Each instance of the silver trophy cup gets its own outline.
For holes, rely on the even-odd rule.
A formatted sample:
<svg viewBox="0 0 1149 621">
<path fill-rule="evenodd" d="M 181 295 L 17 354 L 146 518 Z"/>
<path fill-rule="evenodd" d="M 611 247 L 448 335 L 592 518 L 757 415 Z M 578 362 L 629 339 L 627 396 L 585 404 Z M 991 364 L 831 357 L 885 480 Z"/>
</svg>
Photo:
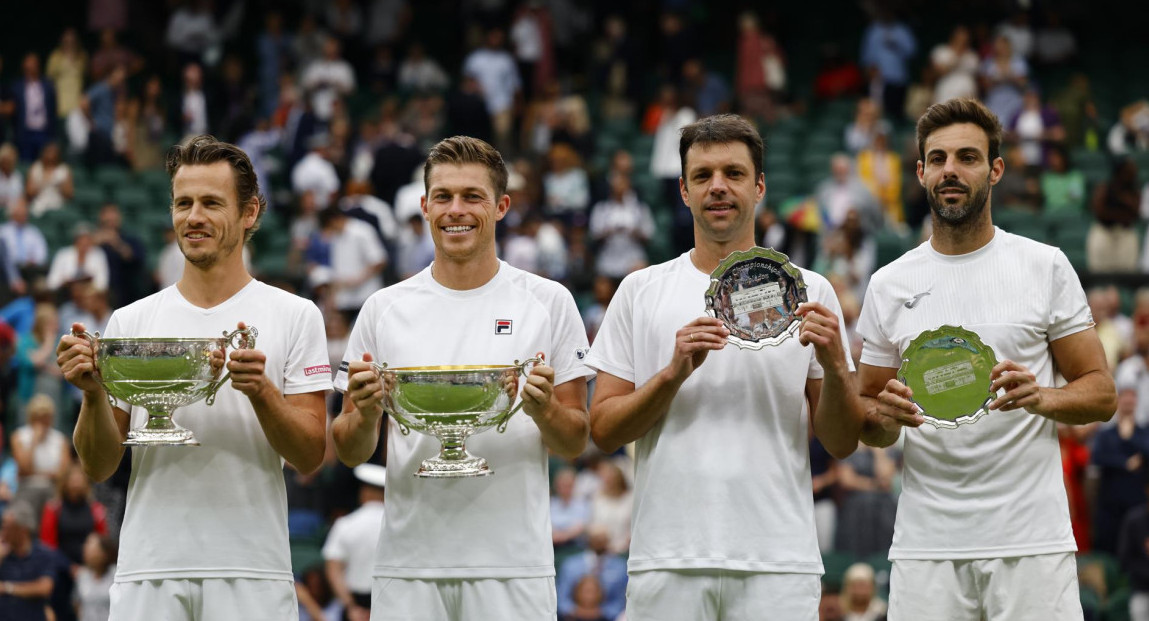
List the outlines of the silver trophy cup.
<svg viewBox="0 0 1149 621">
<path fill-rule="evenodd" d="M 520 377 L 528 372 L 528 367 L 542 363 L 541 358 L 532 358 L 506 366 L 458 365 L 388 368 L 386 364 L 372 363 L 372 367 L 384 382 L 384 410 L 396 420 L 402 433 L 406 435 L 413 429 L 440 440 L 441 450 L 438 456 L 423 461 L 414 476 L 436 478 L 473 477 L 491 475 L 493 471 L 484 458 L 471 455 L 464 446 L 468 437 L 494 427 L 503 433 L 509 420 L 522 406 L 521 401 L 515 406 Z"/>
<path fill-rule="evenodd" d="M 199 444 L 192 431 L 173 422 L 172 415 L 175 409 L 206 398 L 208 406 L 212 405 L 217 391 L 229 377 L 211 364 L 212 351 L 253 347 L 258 331 L 253 327 L 225 333 L 220 338 L 101 338 L 99 333 L 82 333 L 92 344 L 98 378 L 114 406 L 113 397 L 147 410 L 149 419 L 143 426 L 129 430 L 125 446 L 158 446 L 162 445 L 195 446 Z"/>
</svg>

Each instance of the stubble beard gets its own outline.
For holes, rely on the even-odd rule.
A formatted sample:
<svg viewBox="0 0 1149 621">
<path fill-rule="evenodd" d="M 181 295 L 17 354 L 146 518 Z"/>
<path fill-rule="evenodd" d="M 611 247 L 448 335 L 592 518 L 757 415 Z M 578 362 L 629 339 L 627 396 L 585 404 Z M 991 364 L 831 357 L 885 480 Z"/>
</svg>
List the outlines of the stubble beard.
<svg viewBox="0 0 1149 621">
<path fill-rule="evenodd" d="M 940 184 L 927 194 L 927 199 L 935 225 L 957 230 L 973 228 L 979 220 L 987 205 L 990 193 L 990 181 L 988 175 L 985 184 L 974 189 L 960 184 Z M 946 187 L 960 187 L 967 192 L 964 203 L 947 204 L 944 200 L 938 197 L 937 192 Z"/>
</svg>

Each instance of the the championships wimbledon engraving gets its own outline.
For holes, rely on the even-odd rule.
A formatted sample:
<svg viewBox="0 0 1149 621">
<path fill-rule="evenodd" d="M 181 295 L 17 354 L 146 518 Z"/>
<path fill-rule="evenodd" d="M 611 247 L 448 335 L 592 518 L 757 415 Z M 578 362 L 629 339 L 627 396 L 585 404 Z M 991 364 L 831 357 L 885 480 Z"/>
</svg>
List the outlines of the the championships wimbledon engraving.
<svg viewBox="0 0 1149 621">
<path fill-rule="evenodd" d="M 806 286 L 799 269 L 790 263 L 786 255 L 773 249 L 756 247 L 749 250 L 734 252 L 727 256 L 711 274 L 711 283 L 705 295 L 707 315 L 720 319 L 729 331 L 728 341 L 741 348 L 755 350 L 779 344 L 797 333 L 801 320 L 795 316 L 798 305 L 807 300 Z"/>
<path fill-rule="evenodd" d="M 992 370 L 997 361 L 993 350 L 982 342 L 976 333 L 960 327 L 945 325 L 937 329 L 924 332 L 911 341 L 904 354 L 898 374 L 899 380 L 913 391 L 913 400 L 921 409 L 926 422 L 940 428 L 950 429 L 975 422 L 989 412 L 987 406 L 996 395 L 990 390 Z"/>
</svg>

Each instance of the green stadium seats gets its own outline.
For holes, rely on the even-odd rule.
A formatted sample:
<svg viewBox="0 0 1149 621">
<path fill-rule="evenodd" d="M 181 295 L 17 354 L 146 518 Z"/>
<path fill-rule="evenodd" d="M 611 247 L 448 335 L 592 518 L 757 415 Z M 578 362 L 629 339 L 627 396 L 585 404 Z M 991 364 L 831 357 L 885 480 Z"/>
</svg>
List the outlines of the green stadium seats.
<svg viewBox="0 0 1149 621">
<path fill-rule="evenodd" d="M 830 551 L 822 553 L 822 561 L 825 572 L 823 578 L 824 582 L 831 586 L 831 588 L 840 587 L 843 583 L 843 577 L 847 568 L 858 560 L 853 554 L 845 552 Z"/>
<path fill-rule="evenodd" d="M 109 192 L 129 185 L 133 181 L 130 171 L 122 167 L 111 165 L 105 165 L 97 168 L 93 173 L 93 180 L 99 185 Z"/>
<path fill-rule="evenodd" d="M 898 258 L 912 247 L 914 243 L 914 238 L 891 231 L 887 230 L 876 232 L 874 236 L 876 247 L 876 252 L 875 269 L 883 266 Z"/>
<path fill-rule="evenodd" d="M 1130 589 L 1126 588 L 1121 588 L 1109 594 L 1104 604 L 1102 620 L 1107 621 L 1130 621 L 1129 599 L 1131 594 Z"/>
</svg>

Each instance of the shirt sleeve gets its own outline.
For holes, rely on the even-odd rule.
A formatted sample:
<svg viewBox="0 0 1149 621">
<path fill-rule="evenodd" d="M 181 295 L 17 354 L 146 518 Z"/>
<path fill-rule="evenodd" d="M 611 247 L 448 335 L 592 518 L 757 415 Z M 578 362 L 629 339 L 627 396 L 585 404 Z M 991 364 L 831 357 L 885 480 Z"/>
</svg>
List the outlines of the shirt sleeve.
<svg viewBox="0 0 1149 621">
<path fill-rule="evenodd" d="M 335 389 L 341 392 L 345 392 L 348 384 L 348 378 L 347 374 L 349 362 L 362 360 L 364 353 L 370 352 L 374 356 L 378 356 L 382 353 L 378 350 L 375 337 L 375 326 L 379 325 L 379 318 L 380 310 L 377 295 L 373 295 L 364 304 L 348 338 L 348 344 L 338 369 L 335 374 L 334 385 Z"/>
<path fill-rule="evenodd" d="M 554 384 L 557 386 L 569 381 L 593 375 L 593 371 L 584 364 L 589 348 L 585 329 L 573 297 L 566 288 L 559 288 L 558 294 L 554 296 L 552 304 L 554 339 L 552 352 L 546 352 L 549 358 L 548 362 L 555 370 Z"/>
<path fill-rule="evenodd" d="M 334 523 L 321 550 L 322 557 L 326 561 L 333 560 L 342 562 L 347 560 L 348 554 L 344 541 L 345 520 L 341 519 Z"/>
<path fill-rule="evenodd" d="M 289 349 L 284 370 L 284 394 L 297 394 L 331 389 L 331 375 L 330 362 L 326 346 L 326 336 L 321 313 L 313 303 L 306 302 L 294 323 L 296 330 Z"/>
<path fill-rule="evenodd" d="M 619 378 L 634 383 L 636 378 L 633 344 L 633 302 L 635 283 L 633 276 L 627 276 L 622 282 L 607 308 L 585 364 L 593 369 L 611 374 Z"/>
<path fill-rule="evenodd" d="M 881 311 L 875 289 L 880 288 L 880 284 L 876 287 L 873 279 L 866 291 L 857 326 L 857 332 L 863 339 L 863 346 L 860 362 L 867 365 L 892 368 L 899 368 L 901 364 L 900 352 L 896 344 L 890 341 L 883 329 L 880 321 Z"/>
<path fill-rule="evenodd" d="M 1047 338 L 1051 342 L 1094 326 L 1094 322 L 1088 306 L 1086 295 L 1074 270 L 1062 251 L 1058 250 L 1054 253 L 1050 286 L 1050 314 L 1048 320 Z"/>
</svg>

